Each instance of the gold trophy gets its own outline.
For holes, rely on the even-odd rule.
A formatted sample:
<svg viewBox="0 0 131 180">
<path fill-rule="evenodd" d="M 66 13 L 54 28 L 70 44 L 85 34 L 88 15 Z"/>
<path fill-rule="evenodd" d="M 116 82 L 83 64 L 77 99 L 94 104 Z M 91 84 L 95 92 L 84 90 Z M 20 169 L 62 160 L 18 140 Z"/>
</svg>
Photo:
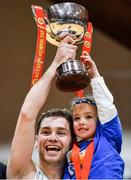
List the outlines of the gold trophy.
<svg viewBox="0 0 131 180">
<path fill-rule="evenodd" d="M 86 9 L 82 6 L 78 4 L 70 2 L 66 2 L 64 3 L 60 3 L 52 5 L 46 9 L 44 9 L 44 12 L 46 16 L 44 18 L 46 26 L 46 40 L 53 45 L 57 46 L 60 44 L 62 35 L 66 34 L 73 35 L 75 38 L 75 45 L 79 44 L 83 42 L 83 38 L 87 29 L 88 17 L 88 13 Z M 56 87 L 60 90 L 66 92 L 71 92 L 78 91 L 85 88 L 89 85 L 90 81 L 90 79 L 88 75 L 87 76 L 87 71 L 85 65 L 79 60 L 70 59 L 58 66 L 56 73 Z"/>
</svg>

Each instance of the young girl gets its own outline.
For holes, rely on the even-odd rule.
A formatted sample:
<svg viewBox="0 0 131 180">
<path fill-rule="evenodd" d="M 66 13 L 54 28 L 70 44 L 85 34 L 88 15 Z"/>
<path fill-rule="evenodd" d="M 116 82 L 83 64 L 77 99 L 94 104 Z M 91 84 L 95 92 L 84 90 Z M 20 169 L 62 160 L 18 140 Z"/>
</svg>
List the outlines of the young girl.
<svg viewBox="0 0 131 180">
<path fill-rule="evenodd" d="M 72 104 L 73 122 L 74 131 L 76 135 L 76 140 L 74 143 L 72 150 L 68 153 L 67 158 L 68 162 L 65 168 L 64 179 L 123 179 L 124 163 L 120 156 L 122 141 L 122 130 L 121 125 L 115 105 L 113 103 L 113 98 L 104 81 L 103 77 L 101 77 L 93 60 L 92 61 L 89 55 L 81 57 L 86 65 L 88 70 L 88 74 L 90 75 L 91 79 L 91 85 L 93 97 L 91 98 L 87 97 L 74 99 Z"/>
</svg>

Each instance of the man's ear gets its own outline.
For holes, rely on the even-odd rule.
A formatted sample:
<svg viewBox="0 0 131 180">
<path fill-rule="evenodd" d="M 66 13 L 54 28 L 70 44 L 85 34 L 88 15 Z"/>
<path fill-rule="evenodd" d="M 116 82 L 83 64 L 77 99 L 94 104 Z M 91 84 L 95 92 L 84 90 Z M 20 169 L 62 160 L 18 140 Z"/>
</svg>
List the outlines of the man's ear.
<svg viewBox="0 0 131 180">
<path fill-rule="evenodd" d="M 34 148 L 37 148 L 39 144 L 38 139 L 38 135 L 35 136 L 35 141 Z"/>
</svg>

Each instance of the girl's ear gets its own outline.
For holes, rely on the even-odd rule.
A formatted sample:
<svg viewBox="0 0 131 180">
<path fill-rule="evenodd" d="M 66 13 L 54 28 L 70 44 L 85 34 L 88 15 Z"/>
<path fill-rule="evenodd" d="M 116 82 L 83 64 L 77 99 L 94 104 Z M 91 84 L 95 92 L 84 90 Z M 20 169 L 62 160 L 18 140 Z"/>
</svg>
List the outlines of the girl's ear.
<svg viewBox="0 0 131 180">
<path fill-rule="evenodd" d="M 37 148 L 39 144 L 38 139 L 38 135 L 35 136 L 35 141 L 34 148 Z"/>
</svg>

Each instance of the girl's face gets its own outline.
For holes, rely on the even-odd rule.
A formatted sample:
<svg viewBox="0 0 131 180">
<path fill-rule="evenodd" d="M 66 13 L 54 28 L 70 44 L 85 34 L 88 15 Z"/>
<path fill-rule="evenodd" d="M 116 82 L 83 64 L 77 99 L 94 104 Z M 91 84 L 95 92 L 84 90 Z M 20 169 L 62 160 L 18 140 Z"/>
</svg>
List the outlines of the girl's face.
<svg viewBox="0 0 131 180">
<path fill-rule="evenodd" d="M 92 105 L 85 103 L 79 103 L 81 104 L 77 104 L 73 106 L 73 123 L 74 131 L 77 137 L 79 137 L 81 139 L 89 139 L 94 137 L 96 129 L 97 113 L 96 107 Z"/>
</svg>

